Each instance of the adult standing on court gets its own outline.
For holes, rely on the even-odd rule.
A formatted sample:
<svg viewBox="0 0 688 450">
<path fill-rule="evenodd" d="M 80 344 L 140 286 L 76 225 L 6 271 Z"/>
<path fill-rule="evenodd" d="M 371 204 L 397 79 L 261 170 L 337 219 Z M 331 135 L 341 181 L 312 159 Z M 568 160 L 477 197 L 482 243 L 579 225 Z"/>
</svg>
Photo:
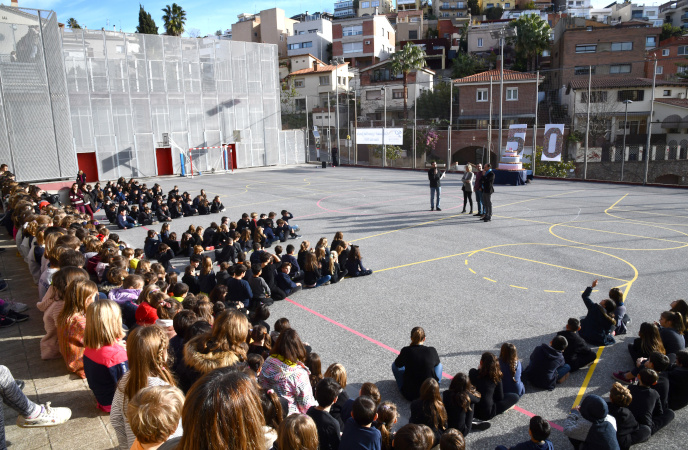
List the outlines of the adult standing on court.
<svg viewBox="0 0 688 450">
<path fill-rule="evenodd" d="M 472 166 L 469 162 L 465 167 L 465 171 L 462 180 L 463 202 L 463 209 L 462 213 L 466 213 L 466 206 L 467 202 L 470 202 L 470 210 L 469 214 L 473 214 L 473 204 L 472 195 L 474 188 L 475 176 L 472 171 Z"/>
<path fill-rule="evenodd" d="M 492 213 L 492 204 L 491 197 L 494 192 L 494 188 L 493 187 L 494 183 L 495 175 L 491 168 L 491 166 L 489 163 L 484 166 L 486 170 L 482 178 L 483 201 L 484 217 L 481 219 L 486 222 L 491 221 Z"/>
<path fill-rule="evenodd" d="M 441 187 L 441 180 L 444 176 L 444 174 L 440 174 L 436 163 L 437 162 L 433 162 L 428 172 L 428 176 L 430 184 L 431 211 L 438 210 L 436 211 L 441 211 L 440 205 Z M 437 199 L 435 204 L 435 194 Z"/>
<path fill-rule="evenodd" d="M 476 207 L 478 211 L 474 216 L 483 216 L 484 212 L 482 190 L 482 183 L 483 171 L 482 164 L 477 164 L 475 172 L 475 183 L 474 181 L 475 195 Z"/>
</svg>

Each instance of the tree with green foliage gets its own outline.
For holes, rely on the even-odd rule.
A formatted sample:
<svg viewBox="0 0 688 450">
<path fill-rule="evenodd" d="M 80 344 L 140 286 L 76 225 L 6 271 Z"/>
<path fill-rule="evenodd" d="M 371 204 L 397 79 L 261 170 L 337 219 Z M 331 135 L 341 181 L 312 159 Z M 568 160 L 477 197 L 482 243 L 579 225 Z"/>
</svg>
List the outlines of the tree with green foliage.
<svg viewBox="0 0 688 450">
<path fill-rule="evenodd" d="M 417 98 L 416 112 L 418 118 L 426 119 L 430 119 L 449 120 L 451 100 L 451 87 L 449 83 L 442 82 L 435 85 L 433 90 L 426 90 Z"/>
<path fill-rule="evenodd" d="M 673 26 L 671 23 L 665 23 L 662 27 L 662 31 L 659 38 L 660 42 L 664 40 L 668 39 L 672 37 L 682 36 L 683 32 L 682 28 Z"/>
<path fill-rule="evenodd" d="M 158 29 L 150 13 L 146 12 L 143 6 L 140 3 L 139 18 L 139 23 L 136 29 L 136 32 L 142 34 L 152 34 L 157 35 L 159 34 Z"/>
<path fill-rule="evenodd" d="M 80 26 L 75 18 L 69 18 L 67 22 L 67 26 L 71 29 L 81 29 L 81 26 Z"/>
<path fill-rule="evenodd" d="M 181 36 L 184 32 L 184 27 L 186 20 L 186 13 L 181 6 L 175 3 L 167 6 L 161 10 L 165 13 L 162 18 L 167 35 L 176 36 Z"/>
<path fill-rule="evenodd" d="M 378 158 L 382 158 L 383 153 L 383 146 L 385 149 L 386 159 L 390 164 L 390 166 L 393 166 L 395 161 L 401 157 L 402 152 L 402 148 L 398 146 L 390 145 L 377 145 L 371 147 L 374 156 Z"/>
<path fill-rule="evenodd" d="M 532 0 L 523 5 L 522 9 L 525 10 L 535 10 L 537 9 L 533 1 Z"/>
<path fill-rule="evenodd" d="M 522 15 L 516 20 L 511 22 L 510 26 L 517 29 L 517 35 L 514 40 L 514 44 L 517 55 L 523 58 L 527 61 L 527 70 L 535 70 L 537 63 L 537 57 L 550 48 L 550 28 L 548 24 L 537 15 Z"/>
<path fill-rule="evenodd" d="M 452 63 L 452 78 L 461 78 L 476 74 L 485 70 L 484 60 L 474 55 L 462 52 L 458 52 Z"/>
<path fill-rule="evenodd" d="M 425 65 L 425 60 L 426 54 L 420 47 L 408 43 L 403 48 L 391 55 L 390 59 L 391 63 L 390 67 L 391 71 L 394 75 L 401 73 L 403 77 L 404 105 L 404 118 L 408 120 L 408 74 L 412 71 L 422 69 Z"/>
<path fill-rule="evenodd" d="M 485 17 L 486 15 L 487 20 L 496 20 L 501 19 L 501 18 L 503 14 L 504 10 L 501 6 L 498 6 L 494 7 L 488 8 L 484 11 Z"/>
<path fill-rule="evenodd" d="M 543 151 L 543 146 L 536 146 L 536 158 L 535 171 L 534 175 L 551 177 L 566 178 L 572 169 L 575 169 L 575 161 L 562 161 L 558 162 L 552 161 L 542 161 L 541 159 Z M 527 170 L 532 170 L 532 162 L 523 162 L 523 168 Z M 531 161 L 533 155 L 524 155 L 523 160 Z"/>
<path fill-rule="evenodd" d="M 467 3 L 468 9 L 469 9 L 472 16 L 479 16 L 481 13 L 480 3 L 479 0 L 468 0 Z"/>
<path fill-rule="evenodd" d="M 215 36 L 219 36 L 218 37 L 222 36 L 223 32 L 220 30 L 218 30 L 215 32 Z"/>
</svg>

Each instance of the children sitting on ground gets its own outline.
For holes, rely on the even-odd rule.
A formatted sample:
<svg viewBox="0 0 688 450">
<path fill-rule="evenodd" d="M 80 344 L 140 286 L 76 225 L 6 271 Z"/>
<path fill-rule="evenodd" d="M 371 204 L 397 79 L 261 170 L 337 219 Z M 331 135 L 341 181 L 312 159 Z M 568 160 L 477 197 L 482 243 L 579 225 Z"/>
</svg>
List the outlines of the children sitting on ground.
<svg viewBox="0 0 688 450">
<path fill-rule="evenodd" d="M 497 446 L 495 450 L 554 450 L 554 445 L 548 438 L 551 432 L 550 424 L 540 416 L 534 416 L 530 418 L 529 427 L 529 432 L 530 440 L 508 448 L 503 445 Z"/>
<path fill-rule="evenodd" d="M 558 335 L 548 344 L 542 344 L 534 350 L 530 357 L 530 361 L 528 366 L 524 372 L 524 377 L 534 386 L 542 389 L 553 390 L 557 384 L 563 383 L 570 375 L 570 366 L 566 364 L 563 354 L 568 344 L 566 338 Z"/>
<path fill-rule="evenodd" d="M 340 448 L 345 449 L 361 448 L 374 449 L 381 449 L 381 434 L 379 430 L 371 425 L 377 418 L 377 404 L 369 397 L 364 395 L 359 397 L 353 402 L 352 411 L 352 416 L 347 420 L 345 429 L 341 437 Z"/>
<path fill-rule="evenodd" d="M 595 304 L 590 298 L 592 291 L 598 284 L 598 280 L 594 280 L 591 285 L 583 292 L 582 297 L 588 312 L 586 316 L 581 322 L 580 336 L 587 341 L 590 345 L 603 346 L 611 345 L 616 342 L 613 335 L 617 322 L 614 316 L 614 312 L 616 308 L 614 302 L 608 299 L 602 300 L 599 304 Z"/>
<path fill-rule="evenodd" d="M 561 336 L 565 338 L 568 344 L 563 353 L 565 363 L 571 367 L 571 374 L 591 364 L 597 357 L 595 352 L 591 350 L 585 340 L 580 337 L 579 332 L 581 328 L 579 319 L 575 318 L 569 318 L 565 330 L 557 332 L 557 336 Z"/>
</svg>

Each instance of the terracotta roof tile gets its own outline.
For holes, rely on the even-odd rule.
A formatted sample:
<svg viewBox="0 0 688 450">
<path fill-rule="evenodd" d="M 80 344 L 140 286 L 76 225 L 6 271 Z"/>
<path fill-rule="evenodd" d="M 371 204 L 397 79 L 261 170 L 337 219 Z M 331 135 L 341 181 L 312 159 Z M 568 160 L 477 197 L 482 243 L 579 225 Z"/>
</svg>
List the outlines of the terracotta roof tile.
<svg viewBox="0 0 688 450">
<path fill-rule="evenodd" d="M 594 77 L 593 75 L 591 82 L 591 88 L 612 88 L 635 87 L 652 87 L 652 79 L 648 78 L 630 77 Z M 571 80 L 569 84 L 569 89 L 579 90 L 580 89 L 587 89 L 588 85 L 588 79 L 586 78 Z M 665 86 L 686 85 L 686 83 L 669 81 L 657 80 L 656 86 Z"/>
<path fill-rule="evenodd" d="M 454 83 L 472 83 L 485 82 L 489 83 L 491 77 L 493 81 L 500 81 L 500 70 L 495 69 L 492 70 L 453 80 Z M 534 80 L 536 79 L 536 75 L 531 73 L 527 73 L 508 70 L 504 70 L 504 81 L 511 81 Z"/>
<path fill-rule="evenodd" d="M 311 67 L 310 68 L 298 70 L 289 74 L 288 76 L 304 75 L 316 73 L 326 73 L 331 72 L 336 70 L 340 66 L 330 65 L 323 65 L 319 64 L 317 70 Z M 342 65 L 347 65 L 350 63 L 346 62 Z"/>
</svg>

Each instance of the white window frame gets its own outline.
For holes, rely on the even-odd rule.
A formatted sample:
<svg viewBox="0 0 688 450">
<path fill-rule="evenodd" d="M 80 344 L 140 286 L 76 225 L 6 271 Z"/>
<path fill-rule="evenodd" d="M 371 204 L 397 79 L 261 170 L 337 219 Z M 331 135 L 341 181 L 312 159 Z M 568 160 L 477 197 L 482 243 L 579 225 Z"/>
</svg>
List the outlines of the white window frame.
<svg viewBox="0 0 688 450">
<path fill-rule="evenodd" d="M 489 100 L 489 90 L 486 88 L 480 88 L 476 90 L 476 102 L 488 102 Z"/>
<path fill-rule="evenodd" d="M 305 88 L 305 79 L 301 78 L 302 79 L 294 79 L 294 87 L 297 88 Z"/>
<path fill-rule="evenodd" d="M 507 87 L 506 90 L 506 101 L 518 101 L 518 88 L 516 87 Z"/>
<path fill-rule="evenodd" d="M 363 34 L 362 25 L 354 25 L 350 26 L 347 26 L 342 28 L 342 32 L 344 37 L 349 36 L 354 36 L 361 35 Z"/>
<path fill-rule="evenodd" d="M 633 42 L 626 41 L 624 42 L 612 42 L 611 46 L 611 50 L 612 52 L 623 51 L 632 51 L 633 49 Z"/>
<path fill-rule="evenodd" d="M 343 43 L 342 46 L 342 52 L 345 53 L 359 53 L 363 52 L 363 44 L 362 40 L 357 42 L 353 42 Z M 349 47 L 348 49 L 346 48 Z"/>
<path fill-rule="evenodd" d="M 483 46 L 483 38 L 478 38 L 477 41 L 477 46 L 478 48 L 482 48 Z"/>
<path fill-rule="evenodd" d="M 575 46 L 575 52 L 578 53 L 596 53 L 597 49 L 597 44 L 579 44 Z"/>
<path fill-rule="evenodd" d="M 660 75 L 663 74 L 663 66 L 656 66 L 656 74 Z"/>
<path fill-rule="evenodd" d="M 648 49 L 655 48 L 657 45 L 657 37 L 655 36 L 647 36 L 646 39 L 646 45 L 645 43 L 646 49 Z"/>
<path fill-rule="evenodd" d="M 331 85 L 331 80 L 330 75 L 326 75 L 324 76 L 320 76 L 319 79 L 319 84 L 320 86 L 324 86 Z"/>
<path fill-rule="evenodd" d="M 632 65 L 630 64 L 616 64 L 610 66 L 610 70 L 609 73 L 612 74 L 622 74 L 631 73 L 632 69 Z M 628 70 L 623 70 L 621 69 L 626 69 L 624 68 L 628 68 Z"/>
<path fill-rule="evenodd" d="M 678 54 L 679 56 L 683 56 L 688 55 L 688 45 L 683 45 L 685 46 L 679 46 L 678 49 Z"/>
<path fill-rule="evenodd" d="M 365 8 L 370 8 L 370 2 L 368 1 L 364 1 L 360 3 L 360 8 L 364 9 Z"/>
<path fill-rule="evenodd" d="M 662 52 L 662 56 L 669 56 L 670 52 L 670 50 L 668 49 L 663 49 Z"/>
</svg>

